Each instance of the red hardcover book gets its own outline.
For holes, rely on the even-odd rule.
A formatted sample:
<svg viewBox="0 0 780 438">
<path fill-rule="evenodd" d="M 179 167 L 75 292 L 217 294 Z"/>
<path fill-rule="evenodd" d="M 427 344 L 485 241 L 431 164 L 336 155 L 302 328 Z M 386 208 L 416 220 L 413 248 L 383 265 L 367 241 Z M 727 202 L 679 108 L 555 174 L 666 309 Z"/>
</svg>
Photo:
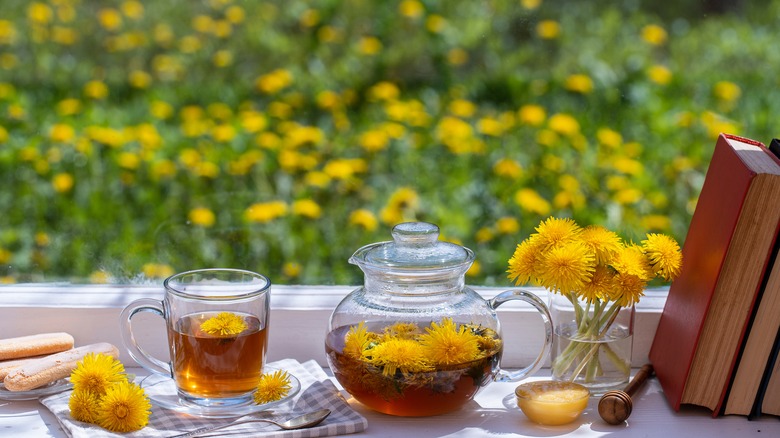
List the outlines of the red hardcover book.
<svg viewBox="0 0 780 438">
<path fill-rule="evenodd" d="M 718 415 L 768 262 L 780 223 L 780 161 L 759 142 L 722 133 L 717 141 L 692 220 L 682 249 L 683 263 L 681 274 L 671 285 L 649 356 L 670 405 L 677 411 L 682 403 L 706 406 Z"/>
</svg>

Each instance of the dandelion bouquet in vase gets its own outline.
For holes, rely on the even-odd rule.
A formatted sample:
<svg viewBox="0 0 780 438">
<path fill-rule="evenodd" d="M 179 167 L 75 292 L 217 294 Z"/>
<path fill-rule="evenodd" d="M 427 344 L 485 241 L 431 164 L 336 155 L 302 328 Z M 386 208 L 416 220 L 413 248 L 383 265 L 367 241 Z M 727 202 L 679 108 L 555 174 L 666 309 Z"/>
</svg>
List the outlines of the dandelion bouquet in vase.
<svg viewBox="0 0 780 438">
<path fill-rule="evenodd" d="M 551 368 L 553 378 L 578 382 L 587 386 L 596 393 L 615 388 L 627 382 L 630 372 L 634 305 L 640 300 L 649 281 L 656 278 L 671 282 L 679 273 L 682 265 L 682 256 L 678 242 L 663 234 L 649 234 L 639 243 L 625 242 L 616 233 L 600 226 L 580 227 L 573 219 L 549 218 L 540 223 L 529 237 L 518 245 L 509 262 L 508 276 L 518 284 L 534 283 L 542 286 L 551 292 L 550 308 L 555 328 Z"/>
</svg>

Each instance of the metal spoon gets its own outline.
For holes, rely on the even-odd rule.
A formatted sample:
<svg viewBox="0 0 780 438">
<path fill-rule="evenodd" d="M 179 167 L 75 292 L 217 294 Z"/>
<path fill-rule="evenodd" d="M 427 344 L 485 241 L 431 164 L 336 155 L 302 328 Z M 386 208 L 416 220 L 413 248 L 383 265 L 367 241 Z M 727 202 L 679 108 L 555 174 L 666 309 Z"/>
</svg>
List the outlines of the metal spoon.
<svg viewBox="0 0 780 438">
<path fill-rule="evenodd" d="M 241 424 L 256 422 L 265 422 L 273 424 L 284 430 L 288 430 L 299 429 L 314 426 L 324 420 L 331 412 L 328 408 L 316 411 L 310 412 L 283 422 L 279 422 L 267 419 L 251 418 L 237 420 L 233 422 L 220 425 L 208 426 L 183 434 L 171 436 L 166 438 L 182 438 L 193 437 L 205 433 Z"/>
</svg>

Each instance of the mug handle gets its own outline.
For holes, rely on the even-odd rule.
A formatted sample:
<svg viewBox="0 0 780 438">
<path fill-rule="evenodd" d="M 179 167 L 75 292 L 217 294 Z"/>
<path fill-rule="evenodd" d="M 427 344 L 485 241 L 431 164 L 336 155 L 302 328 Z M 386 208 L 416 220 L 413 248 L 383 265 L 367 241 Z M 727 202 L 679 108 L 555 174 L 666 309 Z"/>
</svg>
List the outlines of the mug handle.
<svg viewBox="0 0 780 438">
<path fill-rule="evenodd" d="M 168 377 L 172 377 L 172 368 L 170 364 L 153 357 L 142 348 L 137 342 L 132 331 L 131 319 L 139 312 L 150 312 L 165 318 L 164 306 L 162 302 L 149 298 L 142 298 L 132 302 L 122 310 L 120 317 L 120 330 L 122 339 L 125 347 L 130 355 L 137 363 L 150 372 Z"/>
<path fill-rule="evenodd" d="M 544 302 L 535 295 L 527 291 L 520 289 L 504 291 L 488 301 L 489 306 L 494 310 L 502 304 L 509 301 L 520 300 L 532 305 L 541 315 L 545 326 L 545 335 L 544 344 L 541 351 L 535 361 L 527 367 L 511 372 L 500 370 L 494 379 L 497 381 L 506 381 L 513 382 L 521 380 L 537 371 L 540 368 L 550 351 L 552 343 L 552 334 L 553 330 L 550 313 Z"/>
</svg>

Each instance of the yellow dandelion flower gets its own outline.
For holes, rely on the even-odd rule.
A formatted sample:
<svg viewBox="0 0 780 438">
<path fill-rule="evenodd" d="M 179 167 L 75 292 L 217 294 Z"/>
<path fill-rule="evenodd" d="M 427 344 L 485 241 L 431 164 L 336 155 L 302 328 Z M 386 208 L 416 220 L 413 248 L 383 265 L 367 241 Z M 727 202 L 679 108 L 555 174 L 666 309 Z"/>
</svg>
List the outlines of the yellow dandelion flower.
<svg viewBox="0 0 780 438">
<path fill-rule="evenodd" d="M 141 387 L 131 382 L 122 382 L 110 386 L 101 401 L 98 411 L 97 425 L 114 432 L 127 432 L 139 430 L 146 426 L 151 412 L 151 403 Z"/>
<path fill-rule="evenodd" d="M 549 290 L 564 293 L 568 293 L 581 290 L 590 279 L 595 268 L 595 257 L 591 249 L 580 241 L 572 241 L 552 248 L 546 252 L 542 258 L 542 262 L 539 268 L 539 278 L 540 284 Z"/>
<path fill-rule="evenodd" d="M 399 12 L 403 15 L 409 18 L 419 18 L 424 12 L 424 7 L 422 3 L 416 0 L 403 0 L 399 5 Z"/>
<path fill-rule="evenodd" d="M 69 399 L 68 405 L 71 417 L 75 420 L 90 423 L 96 423 L 98 415 L 98 410 L 100 403 L 100 397 L 96 394 L 87 390 L 74 390 L 70 396 Z"/>
<path fill-rule="evenodd" d="M 363 352 L 363 358 L 372 365 L 381 368 L 384 376 L 394 376 L 398 370 L 404 374 L 428 371 L 434 370 L 426 356 L 426 350 L 421 344 L 416 341 L 407 339 L 391 339 L 378 344 L 371 348 Z"/>
<path fill-rule="evenodd" d="M 658 25 L 650 24 L 642 28 L 641 35 L 643 40 L 649 44 L 657 46 L 662 45 L 666 42 L 667 38 L 667 33 L 665 29 Z"/>
<path fill-rule="evenodd" d="M 646 286 L 647 281 L 635 275 L 619 273 L 613 278 L 614 285 L 612 292 L 611 299 L 616 302 L 619 306 L 626 307 L 636 304 L 644 294 L 644 290 Z"/>
<path fill-rule="evenodd" d="M 521 123 L 533 126 L 539 126 L 545 121 L 547 116 L 544 108 L 538 105 L 529 104 L 521 107 L 518 111 L 518 118 Z"/>
<path fill-rule="evenodd" d="M 159 278 L 163 279 L 173 275 L 174 269 L 170 266 L 166 264 L 151 263 L 147 263 L 142 266 L 142 271 L 144 275 L 148 278 Z"/>
<path fill-rule="evenodd" d="M 63 172 L 55 175 L 52 179 L 52 185 L 55 191 L 59 193 L 64 193 L 68 192 L 73 188 L 74 184 L 74 179 L 72 175 L 68 173 Z"/>
<path fill-rule="evenodd" d="M 426 329 L 426 334 L 419 336 L 419 342 L 424 348 L 429 361 L 436 364 L 448 365 L 468 362 L 479 358 L 481 353 L 479 346 L 479 337 L 476 335 L 464 325 L 459 326 L 450 318 L 444 318 L 440 324 L 433 322 Z"/>
<path fill-rule="evenodd" d="M 500 234 L 508 234 L 508 235 L 517 233 L 520 229 L 520 223 L 516 218 L 512 217 L 502 217 L 497 220 L 495 226 L 496 231 Z"/>
<path fill-rule="evenodd" d="M 732 102 L 738 99 L 741 95 L 741 88 L 736 84 L 732 82 L 728 81 L 720 81 L 715 84 L 713 91 L 714 95 L 720 100 L 727 102 Z"/>
<path fill-rule="evenodd" d="M 472 116 L 476 113 L 477 109 L 476 105 L 472 102 L 465 99 L 456 99 L 450 103 L 448 107 L 450 112 L 456 116 L 464 118 L 467 118 Z"/>
<path fill-rule="evenodd" d="M 109 92 L 108 86 L 104 83 L 100 81 L 94 80 L 88 82 L 84 87 L 84 93 L 87 97 L 98 100 L 104 99 L 108 96 Z"/>
<path fill-rule="evenodd" d="M 384 100 L 388 101 L 397 99 L 400 94 L 400 90 L 397 85 L 391 82 L 385 81 L 381 81 L 373 86 L 369 89 L 368 94 L 370 100 Z"/>
<path fill-rule="evenodd" d="M 98 396 L 103 396 L 112 384 L 127 381 L 123 364 L 118 360 L 111 356 L 102 354 L 94 354 L 90 353 L 77 363 L 77 365 L 70 375 L 70 379 L 75 391 L 87 391 Z"/>
<path fill-rule="evenodd" d="M 525 188 L 517 191 L 514 199 L 517 205 L 518 205 L 524 210 L 533 213 L 544 215 L 549 214 L 551 207 L 550 203 L 546 200 L 534 190 L 530 188 Z"/>
<path fill-rule="evenodd" d="M 279 400 L 285 397 L 289 392 L 291 388 L 290 376 L 287 371 L 279 370 L 272 373 L 264 373 L 261 377 L 253 397 L 256 404 L 263 404 Z"/>
<path fill-rule="evenodd" d="M 247 208 L 244 213 L 245 219 L 250 222 L 266 223 L 283 216 L 287 213 L 288 209 L 287 204 L 282 201 L 270 201 L 272 202 L 256 203 Z"/>
<path fill-rule="evenodd" d="M 647 235 L 647 239 L 642 241 L 642 247 L 650 261 L 653 272 L 665 280 L 670 281 L 677 277 L 680 273 L 682 265 L 682 256 L 678 243 L 673 239 L 665 235 L 652 233 Z"/>
<path fill-rule="evenodd" d="M 589 76 L 582 74 L 572 74 L 565 79 L 564 87 L 568 90 L 577 93 L 583 94 L 587 94 L 593 91 L 594 85 L 592 80 Z"/>
<path fill-rule="evenodd" d="M 645 255 L 642 247 L 634 244 L 629 244 L 620 249 L 610 264 L 618 273 L 637 277 L 645 282 L 649 281 L 653 275 L 652 267 L 649 260 Z"/>
<path fill-rule="evenodd" d="M 589 226 L 584 228 L 579 237 L 594 252 L 596 263 L 603 264 L 608 264 L 612 259 L 621 249 L 621 239 L 616 233 L 601 226 Z"/>
<path fill-rule="evenodd" d="M 450 64 L 455 66 L 459 66 L 465 64 L 469 59 L 469 55 L 467 51 L 461 48 L 453 48 L 448 51 L 447 55 L 447 59 Z"/>
<path fill-rule="evenodd" d="M 481 227 L 475 234 L 475 241 L 478 243 L 483 243 L 490 242 L 495 236 L 494 232 L 491 228 L 485 227 Z"/>
<path fill-rule="evenodd" d="M 647 71 L 647 75 L 650 80 L 651 81 L 659 85 L 666 85 L 670 83 L 673 77 L 671 70 L 665 66 L 661 65 L 652 65 Z"/>
<path fill-rule="evenodd" d="M 291 278 L 295 278 L 299 276 L 302 271 L 302 267 L 299 263 L 295 262 L 286 262 L 282 267 L 282 272 L 284 276 Z"/>
<path fill-rule="evenodd" d="M 565 113 L 556 113 L 549 118 L 548 124 L 551 129 L 559 134 L 569 136 L 574 136 L 580 132 L 580 123 L 572 116 Z"/>
<path fill-rule="evenodd" d="M 538 234 L 539 244 L 541 248 L 548 249 L 552 247 L 562 245 L 580 237 L 583 230 L 572 218 L 557 218 L 551 217 L 539 223 L 535 229 Z"/>
<path fill-rule="evenodd" d="M 203 227 L 209 227 L 213 226 L 216 220 L 215 215 L 213 211 L 207 208 L 203 207 L 198 207 L 191 210 L 188 215 L 188 219 L 192 224 Z"/>
<path fill-rule="evenodd" d="M 414 323 L 409 323 L 399 322 L 389 326 L 385 327 L 383 331 L 383 339 L 386 340 L 394 338 L 409 339 L 413 339 L 420 331 L 418 326 Z"/>
<path fill-rule="evenodd" d="M 363 356 L 363 352 L 370 344 L 370 343 L 378 340 L 376 333 L 367 331 L 365 322 L 361 321 L 358 325 L 353 325 L 345 336 L 345 346 L 343 351 L 345 355 L 355 358 L 360 358 Z"/>
<path fill-rule="evenodd" d="M 358 45 L 358 51 L 362 54 L 368 56 L 372 56 L 377 54 L 381 51 L 383 46 L 381 42 L 378 38 L 371 36 L 364 36 L 359 40 Z"/>
<path fill-rule="evenodd" d="M 368 231 L 373 231 L 377 229 L 378 225 L 378 220 L 376 216 L 371 211 L 364 209 L 359 209 L 352 212 L 349 217 L 349 224 L 359 226 Z"/>
<path fill-rule="evenodd" d="M 292 206 L 292 210 L 293 214 L 300 216 L 306 217 L 312 219 L 316 219 L 320 217 L 322 213 L 322 210 L 319 204 L 317 204 L 314 200 L 308 199 L 302 199 L 294 202 Z"/>
<path fill-rule="evenodd" d="M 556 21 L 552 20 L 542 20 L 537 24 L 536 29 L 536 33 L 540 38 L 549 40 L 558 38 L 561 32 L 561 28 L 560 24 Z"/>
<path fill-rule="evenodd" d="M 428 31 L 432 33 L 439 33 L 443 32 L 448 23 L 446 19 L 442 16 L 437 14 L 432 14 L 428 16 L 425 22 L 425 26 Z"/>
<path fill-rule="evenodd" d="M 578 292 L 579 298 L 591 303 L 596 300 L 600 300 L 604 301 L 609 300 L 612 296 L 615 285 L 613 272 L 606 265 L 597 264 L 588 282 L 584 284 L 582 288 Z"/>
<path fill-rule="evenodd" d="M 242 317 L 230 312 L 220 312 L 219 314 L 201 323 L 200 330 L 211 335 L 220 336 L 230 336 L 239 334 L 248 328 L 246 323 Z"/>
</svg>

